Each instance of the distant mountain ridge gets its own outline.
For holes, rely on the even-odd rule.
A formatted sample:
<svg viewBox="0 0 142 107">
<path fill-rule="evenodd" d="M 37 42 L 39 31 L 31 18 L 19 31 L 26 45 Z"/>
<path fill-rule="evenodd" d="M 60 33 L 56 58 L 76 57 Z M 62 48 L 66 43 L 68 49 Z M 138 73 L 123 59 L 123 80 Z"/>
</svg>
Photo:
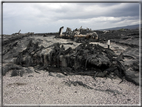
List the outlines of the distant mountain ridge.
<svg viewBox="0 0 142 107">
<path fill-rule="evenodd" d="M 139 28 L 139 24 L 135 25 L 131 25 L 119 27 L 110 28 L 102 29 L 98 29 L 101 30 L 118 30 L 123 28 L 126 29 L 134 29 Z"/>
</svg>

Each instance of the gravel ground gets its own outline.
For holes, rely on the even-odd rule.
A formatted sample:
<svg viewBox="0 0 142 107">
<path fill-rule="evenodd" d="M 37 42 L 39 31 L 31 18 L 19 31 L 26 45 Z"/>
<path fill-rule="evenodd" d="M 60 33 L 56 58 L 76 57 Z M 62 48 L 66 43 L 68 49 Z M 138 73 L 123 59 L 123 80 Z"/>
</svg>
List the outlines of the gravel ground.
<svg viewBox="0 0 142 107">
<path fill-rule="evenodd" d="M 122 81 L 118 78 L 112 80 L 108 78 L 99 78 L 99 77 L 95 80 L 90 76 L 86 76 L 74 75 L 66 76 L 60 73 L 51 73 L 47 72 L 40 70 L 42 71 L 37 71 L 41 73 L 40 74 L 36 73 L 26 74 L 22 77 L 17 76 L 15 77 L 10 77 L 10 73 L 3 77 L 3 104 L 6 105 L 10 105 L 15 104 L 19 105 L 23 104 L 24 105 L 28 104 L 35 105 L 33 104 L 41 105 L 45 104 L 46 105 L 56 105 L 60 104 L 75 105 L 96 105 L 105 104 L 112 105 L 110 104 L 117 105 L 121 105 L 119 104 L 125 105 L 129 105 L 133 106 L 135 105 L 139 105 L 140 101 L 139 99 L 140 95 L 139 91 L 140 87 L 135 85 L 132 83 L 125 80 L 120 85 L 119 82 Z M 38 37 L 34 37 L 38 42 L 39 40 L 39 45 L 48 46 L 58 41 L 62 41 L 62 43 L 66 43 L 71 42 L 71 41 L 63 39 L 55 39 L 52 37 L 44 38 Z M 111 43 L 111 49 L 115 51 L 115 53 L 119 55 L 119 54 L 127 49 L 127 47 L 122 45 L 118 45 L 112 42 Z M 74 45 L 64 45 L 66 49 L 70 46 L 73 48 L 78 45 L 80 44 L 74 42 L 73 41 Z M 23 43 L 20 48 L 22 51 L 22 47 L 24 44 L 24 38 L 22 42 L 21 40 L 21 44 Z M 101 46 L 105 47 L 108 45 L 99 43 Z M 33 69 L 34 68 L 30 67 L 29 68 L 33 70 Z"/>
<path fill-rule="evenodd" d="M 51 73 L 43 71 L 40 71 L 40 74 L 36 73 L 27 74 L 22 77 L 9 77 L 8 75 L 3 77 L 3 101 L 4 105 L 11 104 L 9 105 L 16 104 L 67 104 L 72 105 L 79 104 L 90 104 L 94 105 L 99 104 L 115 104 L 113 105 L 120 104 L 132 104 L 137 105 L 140 103 L 139 100 L 139 86 L 137 86 L 129 82 L 125 81 L 120 84 L 119 83 L 121 80 L 119 78 L 111 80 L 112 79 L 106 78 L 108 79 L 102 78 L 97 77 L 95 81 L 91 76 L 86 76 L 74 75 L 64 76 L 63 74 L 59 73 Z"/>
</svg>

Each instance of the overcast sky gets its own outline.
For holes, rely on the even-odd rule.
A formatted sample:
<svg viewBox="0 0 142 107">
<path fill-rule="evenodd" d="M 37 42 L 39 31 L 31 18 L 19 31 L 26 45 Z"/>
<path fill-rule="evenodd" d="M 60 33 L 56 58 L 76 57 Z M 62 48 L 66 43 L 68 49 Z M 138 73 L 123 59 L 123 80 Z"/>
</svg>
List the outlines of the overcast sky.
<svg viewBox="0 0 142 107">
<path fill-rule="evenodd" d="M 90 28 L 94 30 L 101 29 L 116 27 L 131 25 L 139 24 L 139 3 L 3 3 L 3 33 L 6 34 L 11 34 L 17 32 L 21 29 L 21 33 L 33 32 L 37 33 L 58 32 L 60 27 L 64 25 L 64 32 L 66 29 L 66 27 L 70 27 L 71 29 L 80 28 L 81 25 L 84 28 Z"/>
</svg>

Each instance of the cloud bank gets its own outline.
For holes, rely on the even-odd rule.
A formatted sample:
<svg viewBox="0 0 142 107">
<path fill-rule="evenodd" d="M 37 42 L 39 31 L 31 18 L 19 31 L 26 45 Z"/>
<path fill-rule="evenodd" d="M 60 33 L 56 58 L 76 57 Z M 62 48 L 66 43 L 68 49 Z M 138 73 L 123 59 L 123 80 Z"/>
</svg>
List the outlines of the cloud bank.
<svg viewBox="0 0 142 107">
<path fill-rule="evenodd" d="M 54 32 L 58 32 L 58 31 L 61 26 L 73 28 L 72 29 L 78 28 L 81 26 L 84 28 L 90 28 L 94 30 L 101 29 L 130 25 L 139 24 L 139 3 L 3 3 L 3 33 L 5 34 L 9 34 L 17 32 L 21 29 L 21 33 L 30 32 L 41 33 Z"/>
</svg>

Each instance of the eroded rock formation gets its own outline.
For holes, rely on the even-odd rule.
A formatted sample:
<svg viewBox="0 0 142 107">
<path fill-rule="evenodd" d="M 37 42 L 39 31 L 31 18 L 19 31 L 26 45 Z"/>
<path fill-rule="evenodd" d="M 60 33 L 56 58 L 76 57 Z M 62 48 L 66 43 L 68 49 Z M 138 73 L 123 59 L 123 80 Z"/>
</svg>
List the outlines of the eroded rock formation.
<svg viewBox="0 0 142 107">
<path fill-rule="evenodd" d="M 44 40 L 48 35 L 48 39 L 49 38 L 48 34 L 35 34 L 30 34 L 28 33 L 21 36 L 22 35 L 16 35 L 9 38 L 4 38 L 3 43 L 3 59 L 4 57 L 3 64 L 4 62 L 3 69 L 3 73 L 2 71 L 3 76 L 7 74 L 10 70 L 11 72 L 11 76 L 22 76 L 26 73 L 27 73 L 31 72 L 30 67 L 34 67 L 36 69 L 35 72 L 39 73 L 38 70 L 45 70 L 51 72 L 61 72 L 66 75 L 71 75 L 75 74 L 82 75 L 89 75 L 93 77 L 93 78 L 98 77 L 106 77 L 113 78 L 117 76 L 123 80 L 123 78 L 124 78 L 136 84 L 139 84 L 139 55 L 136 53 L 140 53 L 137 44 L 135 47 L 131 48 L 131 46 L 125 51 L 119 55 L 117 54 L 112 50 L 101 46 L 96 44 L 91 44 L 90 41 L 91 40 L 95 38 L 98 33 L 99 37 L 98 41 L 101 42 L 106 35 L 106 40 L 109 39 L 112 41 L 114 39 L 113 34 L 113 32 L 110 36 L 109 33 L 111 34 L 111 31 L 107 33 L 105 34 L 101 31 L 96 34 L 91 30 L 91 34 L 87 31 L 90 31 L 89 29 L 85 30 L 81 28 L 76 30 L 67 29 L 67 33 L 63 34 L 67 36 L 73 37 L 74 42 L 70 43 L 57 43 L 53 41 L 55 40 Z M 74 36 L 70 36 L 71 35 L 83 35 L 82 31 L 86 31 L 86 35 L 90 35 L 83 38 L 74 38 Z M 131 39 L 126 37 L 130 36 L 134 34 L 133 33 L 126 35 L 125 38 L 123 34 L 119 39 L 124 40 Z M 74 43 L 79 41 L 80 45 L 75 45 Z M 136 34 L 136 35 L 132 37 L 137 37 L 137 33 L 134 33 Z M 75 48 L 71 48 L 73 47 L 71 45 L 76 46 Z M 117 34 L 115 40 L 117 39 L 118 35 Z M 67 48 L 66 45 L 70 45 Z M 29 36 L 35 36 L 33 37 L 29 38 L 31 37 Z M 91 35 L 95 35 L 94 36 L 90 36 Z M 104 35 L 103 37 L 101 36 Z"/>
<path fill-rule="evenodd" d="M 32 66 L 37 68 L 40 69 L 44 69 L 50 71 L 51 68 L 58 68 L 57 72 L 61 72 L 66 75 L 71 74 L 89 75 L 94 77 L 94 78 L 99 76 L 100 77 L 108 77 L 113 78 L 112 75 L 115 76 L 117 76 L 122 79 L 125 77 L 125 69 L 123 65 L 120 60 L 120 56 L 117 56 L 112 50 L 105 48 L 101 47 L 100 45 L 85 43 L 83 43 L 78 46 L 74 49 L 73 50 L 70 46 L 68 49 L 65 49 L 63 44 L 59 43 L 56 43 L 51 46 L 44 48 L 43 46 L 39 46 L 38 43 L 33 43 L 32 40 L 30 40 L 28 46 L 27 44 L 27 48 L 18 54 L 16 61 L 15 59 L 15 64 L 16 64 L 23 67 L 28 67 Z M 22 76 L 23 72 L 20 68 L 16 68 L 11 75 L 17 75 L 15 74 Z M 4 70 L 3 75 L 5 75 L 6 74 L 6 70 Z M 22 73 L 17 73 L 17 72 L 21 72 Z M 121 60 L 123 60 L 122 57 Z M 54 72 L 56 72 L 55 69 Z"/>
</svg>

